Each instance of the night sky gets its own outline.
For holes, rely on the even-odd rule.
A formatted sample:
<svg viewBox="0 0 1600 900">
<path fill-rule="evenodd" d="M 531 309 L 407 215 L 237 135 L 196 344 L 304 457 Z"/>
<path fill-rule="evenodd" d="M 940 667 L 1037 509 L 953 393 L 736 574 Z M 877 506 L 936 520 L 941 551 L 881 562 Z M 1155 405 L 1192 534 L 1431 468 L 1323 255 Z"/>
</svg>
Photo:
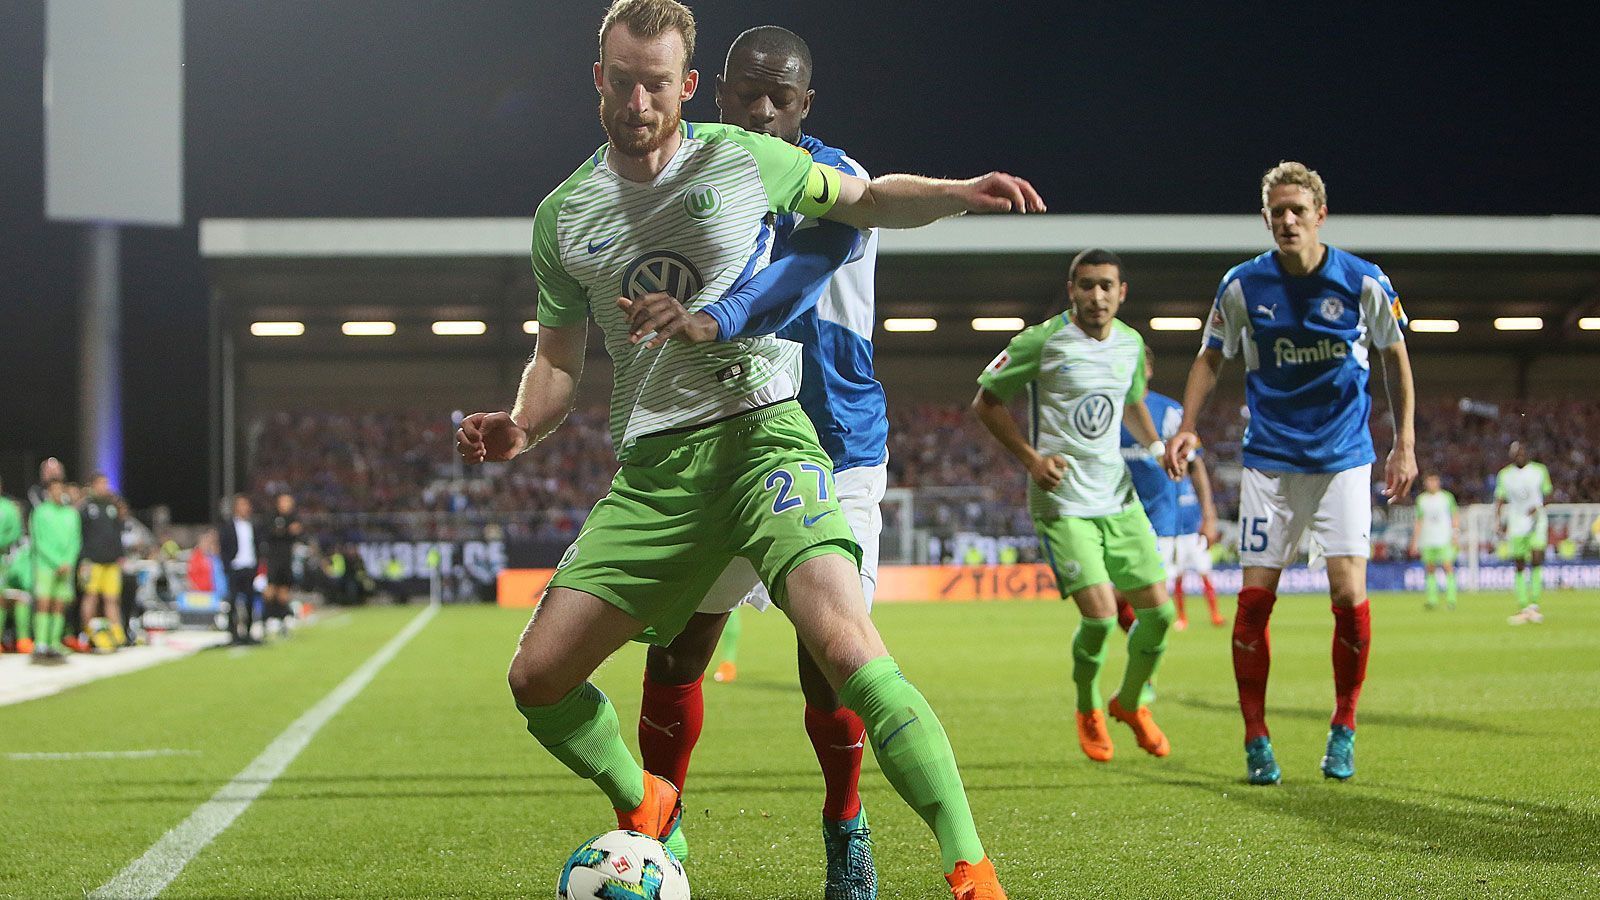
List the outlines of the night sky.
<svg viewBox="0 0 1600 900">
<path fill-rule="evenodd" d="M 708 0 L 694 5 L 701 26 L 696 63 L 706 80 L 687 117 L 715 120 L 709 80 L 733 36 L 752 24 L 779 23 L 807 37 L 815 55 L 817 100 L 807 129 L 846 149 L 871 170 L 964 176 L 1002 167 L 1030 178 L 1058 213 L 1246 213 L 1259 207 L 1253 189 L 1260 172 L 1281 158 L 1300 158 L 1324 172 L 1334 212 L 1442 214 L 1600 214 L 1593 42 L 1600 20 L 1593 4 L 1580 20 L 1539 5 L 1426 13 L 1411 4 L 1248 5 L 1050 4 Z M 196 221 L 213 216 L 524 216 L 601 141 L 589 68 L 604 2 L 541 0 L 287 2 L 283 0 L 189 0 L 186 29 L 186 227 L 128 229 L 124 234 L 126 493 L 136 507 L 169 501 L 181 520 L 203 516 L 207 481 L 205 279 L 197 257 Z M 75 478 L 77 227 L 42 220 L 42 115 L 43 0 L 5 0 L 0 9 L 0 472 L 15 477 L 25 455 L 60 454 Z"/>
</svg>

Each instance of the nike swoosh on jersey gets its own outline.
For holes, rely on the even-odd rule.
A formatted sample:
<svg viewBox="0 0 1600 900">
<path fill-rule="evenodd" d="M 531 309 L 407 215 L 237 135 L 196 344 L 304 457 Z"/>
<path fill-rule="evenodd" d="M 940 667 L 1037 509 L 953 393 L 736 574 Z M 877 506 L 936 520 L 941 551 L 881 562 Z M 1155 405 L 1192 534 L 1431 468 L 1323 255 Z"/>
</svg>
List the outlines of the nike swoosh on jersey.
<svg viewBox="0 0 1600 900">
<path fill-rule="evenodd" d="M 591 242 L 587 244 L 588 254 L 594 254 L 604 249 L 616 240 L 617 235 L 613 235 L 602 242 Z"/>
<path fill-rule="evenodd" d="M 814 516 L 803 516 L 803 525 L 808 528 L 811 527 L 823 518 L 837 510 L 831 509 L 818 514 Z"/>
</svg>

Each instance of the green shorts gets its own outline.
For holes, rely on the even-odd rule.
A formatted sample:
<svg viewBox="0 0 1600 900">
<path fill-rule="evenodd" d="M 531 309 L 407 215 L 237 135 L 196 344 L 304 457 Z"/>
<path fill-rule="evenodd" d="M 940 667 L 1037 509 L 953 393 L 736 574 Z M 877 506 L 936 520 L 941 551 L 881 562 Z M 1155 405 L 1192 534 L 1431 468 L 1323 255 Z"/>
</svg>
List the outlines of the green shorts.
<svg viewBox="0 0 1600 900">
<path fill-rule="evenodd" d="M 1084 587 L 1109 582 L 1120 590 L 1135 590 L 1167 579 L 1153 530 L 1141 506 L 1135 502 L 1117 514 L 1093 518 L 1065 517 L 1035 520 L 1035 526 L 1046 556 L 1056 576 L 1060 593 L 1064 600 Z"/>
<path fill-rule="evenodd" d="M 1520 535 L 1509 536 L 1507 542 L 1507 556 L 1513 560 L 1529 560 L 1534 552 L 1546 550 L 1548 530 L 1536 527 L 1533 531 Z"/>
<path fill-rule="evenodd" d="M 33 595 L 37 598 L 68 603 L 75 598 L 74 574 L 70 566 L 66 574 L 60 574 L 57 569 L 41 564 L 35 564 L 33 573 L 34 585 Z"/>
<path fill-rule="evenodd" d="M 796 402 L 788 401 L 702 427 L 648 436 L 637 440 L 606 496 L 594 506 L 574 543 L 565 552 L 549 585 L 592 593 L 649 626 L 637 639 L 664 646 L 677 636 L 733 557 L 749 559 L 779 607 L 786 605 L 785 578 L 794 567 L 815 556 L 838 552 L 859 568 L 860 551 L 835 494 L 831 460 L 821 448 L 813 427 Z"/>
<path fill-rule="evenodd" d="M 1449 544 L 1444 545 L 1420 547 L 1420 558 L 1422 563 L 1427 566 L 1440 566 L 1454 563 L 1457 553 L 1456 546 Z"/>
</svg>

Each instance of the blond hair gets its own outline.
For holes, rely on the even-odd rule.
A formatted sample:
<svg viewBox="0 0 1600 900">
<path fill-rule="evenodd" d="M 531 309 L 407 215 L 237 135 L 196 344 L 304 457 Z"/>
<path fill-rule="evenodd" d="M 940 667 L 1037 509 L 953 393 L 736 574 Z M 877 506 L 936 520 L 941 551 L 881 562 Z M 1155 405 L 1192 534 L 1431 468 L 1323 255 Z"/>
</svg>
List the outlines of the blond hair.
<svg viewBox="0 0 1600 900">
<path fill-rule="evenodd" d="M 1287 185 L 1301 187 L 1311 194 L 1314 207 L 1319 209 L 1326 205 L 1327 199 L 1325 185 L 1319 173 L 1296 161 L 1281 161 L 1278 165 L 1267 171 L 1262 178 L 1261 189 L 1263 209 L 1268 205 L 1268 195 L 1271 189 L 1278 186 Z"/>
<path fill-rule="evenodd" d="M 692 10 L 676 0 L 614 0 L 606 13 L 599 32 L 600 51 L 603 56 L 605 38 L 614 25 L 623 24 L 638 37 L 653 38 L 670 30 L 678 30 L 685 45 L 684 72 L 688 71 L 694 54 L 696 33 L 696 25 Z"/>
</svg>

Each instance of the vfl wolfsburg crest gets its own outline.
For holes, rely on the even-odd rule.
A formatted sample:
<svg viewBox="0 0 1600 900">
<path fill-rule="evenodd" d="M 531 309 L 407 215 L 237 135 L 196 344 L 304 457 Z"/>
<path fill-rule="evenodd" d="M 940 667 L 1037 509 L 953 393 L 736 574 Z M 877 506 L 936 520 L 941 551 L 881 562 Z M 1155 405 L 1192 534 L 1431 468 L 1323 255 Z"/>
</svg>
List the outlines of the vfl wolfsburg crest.
<svg viewBox="0 0 1600 900">
<path fill-rule="evenodd" d="M 693 220 L 704 221 L 714 217 L 720 210 L 722 203 L 720 194 L 714 186 L 703 183 L 691 186 L 685 193 L 683 201 L 686 212 Z"/>
<path fill-rule="evenodd" d="M 1113 424 L 1114 412 L 1114 403 L 1108 395 L 1096 393 L 1085 397 L 1078 405 L 1073 414 L 1074 425 L 1085 438 L 1092 439 L 1097 438 L 1105 434 Z"/>
<path fill-rule="evenodd" d="M 667 250 L 653 250 L 639 256 L 628 265 L 622 278 L 622 293 L 632 299 L 637 299 L 648 293 L 665 292 L 684 304 L 702 290 L 704 284 L 702 275 L 691 261 L 681 254 Z"/>
</svg>

